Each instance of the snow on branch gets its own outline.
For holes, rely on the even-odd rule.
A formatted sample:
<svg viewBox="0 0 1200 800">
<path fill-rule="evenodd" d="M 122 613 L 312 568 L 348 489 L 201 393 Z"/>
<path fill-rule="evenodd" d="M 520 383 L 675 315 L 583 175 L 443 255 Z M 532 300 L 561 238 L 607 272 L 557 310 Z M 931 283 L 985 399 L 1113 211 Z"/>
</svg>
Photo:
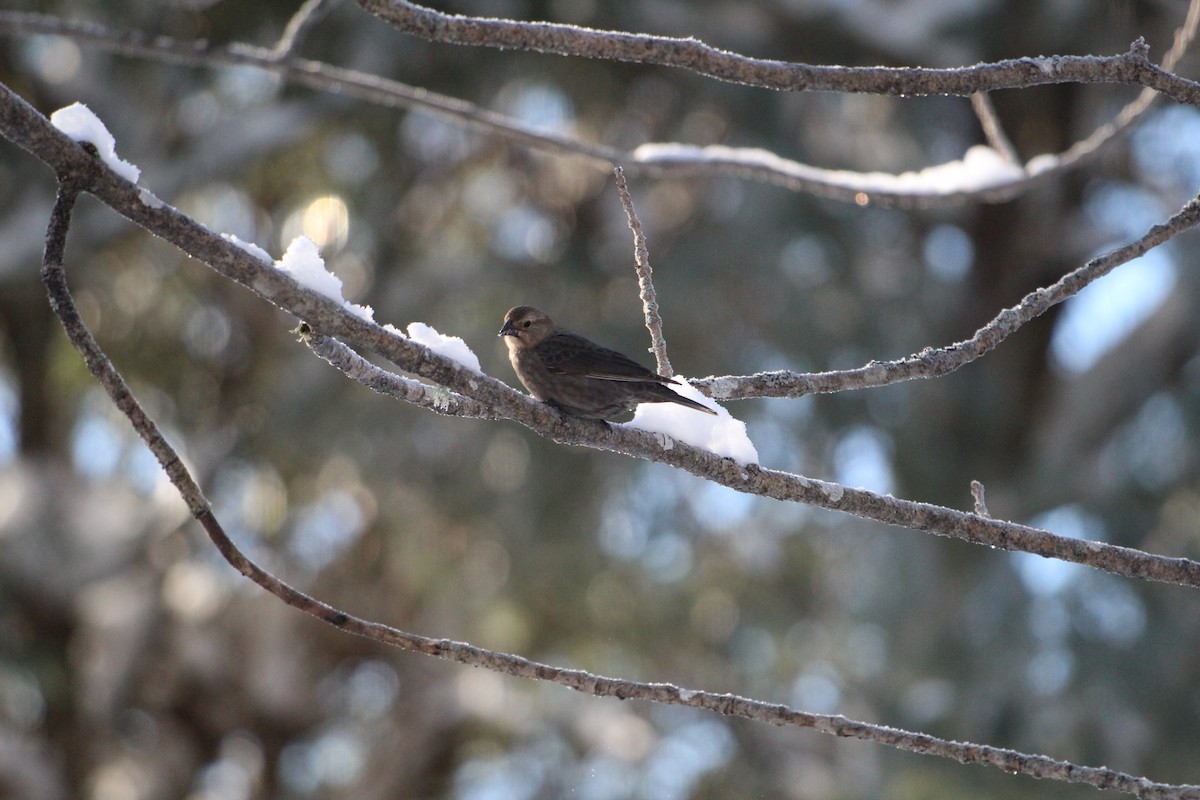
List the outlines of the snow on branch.
<svg viewBox="0 0 1200 800">
<path fill-rule="evenodd" d="M 1011 749 L 951 740 L 836 715 L 803 712 L 783 705 L 733 695 L 685 688 L 667 683 L 653 683 L 605 677 L 577 669 L 568 669 L 452 640 L 432 638 L 356 617 L 303 593 L 249 559 L 231 539 L 180 458 L 130 390 L 125 380 L 96 342 L 76 308 L 67 285 L 64 256 L 71 215 L 77 196 L 100 176 L 98 170 L 59 171 L 59 192 L 48 224 L 42 274 L 54 310 L 89 369 L 155 455 L 192 513 L 222 556 L 244 576 L 289 605 L 346 632 L 412 651 L 513 676 L 545 681 L 591 695 L 686 706 L 775 725 L 808 728 L 833 736 L 872 742 L 910 752 L 952 759 L 961 763 L 991 766 L 1013 773 L 1116 790 L 1142 798 L 1169 800 L 1195 800 L 1200 797 L 1200 786 L 1159 783 L 1105 767 L 1089 767 Z M 336 313 L 361 323 L 371 324 L 341 305 Z M 267 268 L 260 257 L 241 251 L 261 268 Z M 322 295 L 325 304 L 336 302 Z M 227 246 L 238 246 L 218 237 Z"/>
<path fill-rule="evenodd" d="M 0 83 L 0 132 L 50 165 L 61 178 L 69 177 L 110 208 L 305 322 L 319 335 L 333 336 L 354 347 L 379 354 L 404 371 L 484 405 L 497 417 L 511 419 L 554 441 L 610 451 L 669 465 L 741 492 L 845 512 L 863 518 L 1005 550 L 1017 550 L 1076 563 L 1123 576 L 1200 587 L 1200 562 L 1157 555 L 1119 546 L 1058 536 L 1043 530 L 930 504 L 896 498 L 736 461 L 658 433 L 627 426 L 612 426 L 567 416 L 489 376 L 484 375 L 409 338 L 400 336 L 344 307 L 342 303 L 304 287 L 291 276 L 117 175 L 53 126 L 49 121 L 4 85 Z M 1004 312 L 997 319 L 995 330 L 1007 335 L 1023 324 L 1019 314 Z M 1164 224 L 1162 242 L 1179 232 Z"/>
<path fill-rule="evenodd" d="M 1106 58 L 1057 56 L 978 65 L 957 70 L 869 69 L 865 72 L 911 77 L 915 74 L 994 76 L 962 95 L 1009 85 L 995 77 L 1014 73 L 1013 63 L 1026 62 L 1024 74 L 1010 88 L 1055 81 L 1140 83 L 1148 87 L 1113 119 L 1060 154 L 1042 154 L 1022 166 L 1009 158 L 987 160 L 977 155 L 901 175 L 823 169 L 755 148 L 699 147 L 678 143 L 648 143 L 630 152 L 531 126 L 466 101 L 361 72 L 293 57 L 300 37 L 318 20 L 328 4 L 314 1 L 303 5 L 273 49 L 240 43 L 217 48 L 204 41 L 182 41 L 136 31 L 118 31 L 96 24 L 20 12 L 0 11 L 0 34 L 23 35 L 37 33 L 67 36 L 130 56 L 198 66 L 236 65 L 255 67 L 316 90 L 352 96 L 381 106 L 417 109 L 539 152 L 579 159 L 605 171 L 622 164 L 627 173 L 660 176 L 728 176 L 759 181 L 844 202 L 913 206 L 959 203 L 969 199 L 996 202 L 1008 199 L 1062 172 L 1086 163 L 1145 112 L 1159 93 L 1200 106 L 1199 85 L 1169 73 L 1193 40 L 1200 17 L 1200 0 L 1194 0 L 1161 69 L 1148 64 L 1144 47 L 1137 45 L 1126 54 Z M 499 36 L 515 26 L 540 26 L 563 35 L 616 36 L 661 43 L 685 41 L 596 31 L 546 23 L 518 23 L 502 20 L 475 20 L 499 24 L 483 26 L 488 36 Z M 839 91 L 891 91 L 853 83 L 862 69 L 832 66 L 783 65 L 844 77 L 850 83 Z M 926 92 L 953 93 L 931 78 Z M 808 90 L 835 90 L 834 84 L 804 86 Z M 470 18 L 453 17 L 454 27 L 471 22 Z M 500 39 L 472 43 L 495 45 Z M 745 59 L 726 52 L 728 58 Z"/>
</svg>

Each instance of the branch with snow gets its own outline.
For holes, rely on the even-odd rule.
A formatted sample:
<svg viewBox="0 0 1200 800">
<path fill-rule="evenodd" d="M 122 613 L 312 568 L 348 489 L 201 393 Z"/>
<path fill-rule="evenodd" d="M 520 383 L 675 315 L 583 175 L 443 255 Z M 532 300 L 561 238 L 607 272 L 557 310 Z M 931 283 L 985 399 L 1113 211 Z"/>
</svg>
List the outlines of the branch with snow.
<svg viewBox="0 0 1200 800">
<path fill-rule="evenodd" d="M 122 215 L 306 323 L 318 334 L 335 337 L 357 349 L 377 353 L 408 373 L 487 406 L 497 417 L 513 420 L 558 443 L 591 447 L 666 464 L 741 492 L 840 511 L 891 525 L 905 527 L 1005 550 L 1017 550 L 1089 566 L 1123 576 L 1200 587 L 1200 562 L 1151 554 L 1134 549 L 1058 536 L 1043 530 L 929 504 L 886 496 L 736 461 L 659 432 L 649 432 L 629 425 L 611 426 L 566 416 L 501 382 L 346 309 L 344 302 L 305 288 L 290 275 L 125 180 L 54 127 L 48 120 L 0 83 L 0 132 L 51 166 L 59 176 L 70 176 L 90 193 Z M 994 335 L 1008 335 L 1023 323 L 1019 314 L 1004 313 L 998 317 Z M 1083 285 L 1077 281 L 1067 288 L 1076 291 Z"/>
<path fill-rule="evenodd" d="M 38 33 L 67 36 L 131 56 L 201 66 L 236 65 L 260 68 L 291 82 L 322 91 L 343 94 L 388 107 L 417 109 L 533 150 L 578 159 L 606 171 L 620 163 L 629 173 L 656 176 L 725 176 L 764 181 L 792 190 L 846 202 L 906 206 L 957 203 L 972 199 L 994 202 L 1009 199 L 1054 175 L 1086 163 L 1143 114 L 1159 93 L 1196 105 L 1199 94 L 1194 83 L 1169 73 L 1194 38 L 1200 13 L 1200 0 L 1192 0 L 1189 12 L 1160 68 L 1149 67 L 1142 47 L 1108 59 L 1057 56 L 978 65 L 958 70 L 866 70 L 872 74 L 948 76 L 969 73 L 977 82 L 989 76 L 1024 75 L 1011 86 L 1030 86 L 1054 80 L 1086 83 L 1123 82 L 1142 83 L 1148 87 L 1111 121 L 1062 153 L 1039 155 L 1023 166 L 1000 155 L 988 159 L 986 152 L 902 175 L 822 169 L 755 148 L 699 147 L 675 143 L 648 143 L 630 152 L 539 129 L 465 101 L 375 76 L 293 56 L 297 39 L 318 19 L 325 5 L 314 1 L 303 5 L 274 49 L 242 44 L 219 47 L 130 31 L 116 31 L 99 25 L 19 12 L 0 11 L 0 34 L 23 35 Z M 895 92 L 884 81 L 853 86 L 855 70 L 844 67 L 816 67 L 767 62 L 846 78 L 852 82 L 844 91 Z M 514 25 L 576 30 L 600 41 L 606 36 L 637 40 L 639 36 L 533 23 L 486 20 Z M 480 36 L 508 35 L 508 26 L 485 26 Z M 1009 85 L 994 81 L 961 95 Z M 663 45 L 683 40 L 641 37 Z M 928 91 L 941 93 L 940 84 L 930 79 Z M 455 24 L 473 22 L 471 17 L 454 17 Z M 1013 69 L 1016 62 L 1026 62 L 1024 71 Z M 807 90 L 830 89 L 814 83 Z"/>
<path fill-rule="evenodd" d="M 499 419 L 499 415 L 486 404 L 446 389 L 392 373 L 373 364 L 334 338 L 316 333 L 305 323 L 299 326 L 300 339 L 313 353 L 341 371 L 349 378 L 379 393 L 443 415 L 470 418 Z"/>
<path fill-rule="evenodd" d="M 85 327 L 69 296 L 63 262 L 72 206 L 79 193 L 89 191 L 118 212 L 304 321 L 300 337 L 312 351 L 369 388 L 441 415 L 512 420 L 558 442 L 603 449 L 670 465 L 739 491 L 837 510 L 874 520 L 1007 550 L 1021 550 L 1127 576 L 1200 587 L 1200 563 L 1069 538 L 989 517 L 981 484 L 972 482 L 975 514 L 894 498 L 761 467 L 744 425 L 720 408 L 715 419 L 667 406 L 643 405 L 628 424 L 607 426 L 566 417 L 483 373 L 465 341 L 413 322 L 405 332 L 376 324 L 370 308 L 348 303 L 311 241 L 297 238 L 277 262 L 258 246 L 209 230 L 137 185 L 138 168 L 116 156 L 116 142 L 100 121 L 80 106 L 59 111 L 51 124 L 0 84 L 0 131 L 54 168 L 61 188 L 48 228 L 43 274 L 55 310 L 94 375 L 142 436 L 219 552 L 241 573 L 285 602 L 343 630 L 409 650 L 518 676 L 550 682 L 589 694 L 688 706 L 774 724 L 794 726 L 1039 777 L 1114 789 L 1141 797 L 1200 798 L 1200 787 L 1157 783 L 1103 767 L 1089 767 L 985 745 L 953 741 L 837 716 L 814 714 L 736 696 L 594 675 L 452 641 L 429 638 L 354 617 L 303 594 L 250 561 L 227 536 L 200 489 Z M 1002 131 L 982 101 L 980 115 L 997 149 L 970 150 L 960 162 L 899 176 L 825 172 L 754 150 L 647 145 L 629 154 L 534 130 L 459 101 L 293 57 L 295 49 L 330 3 L 308 0 L 274 50 L 235 47 L 205 52 L 177 43 L 133 37 L 113 45 L 195 63 L 249 63 L 325 90 L 348 87 L 371 102 L 422 107 L 541 150 L 581 157 L 604 166 L 621 161 L 644 173 L 739 174 L 838 196 L 842 199 L 992 197 L 1019 190 L 1070 161 L 1045 159 L 1023 166 L 1004 154 Z M 1149 87 L 1105 135 L 1109 137 L 1147 108 L 1156 91 L 1196 104 L 1195 86 L 1149 64 L 1142 47 L 1108 59 L 1023 59 L 961 70 L 856 70 L 765 62 L 717 51 L 699 42 L 443 15 L 406 2 L 359 2 L 411 30 L 438 40 L 623 59 L 621 47 L 664 46 L 644 59 L 741 82 L 742 70 L 773 88 L 825 88 L 809 79 L 862 81 L 840 90 L 894 92 L 910 80 L 939 93 L 954 85 L 975 93 L 1016 79 L 1023 86 L 1067 80 L 1141 83 Z M 964 342 L 856 370 L 808 375 L 786 372 L 697 380 L 680 386 L 680 393 L 711 405 L 694 386 L 717 398 L 790 397 L 947 374 L 992 350 L 1021 327 L 1098 277 L 1200 223 L 1200 197 L 1138 240 L 1091 261 L 1003 312 Z M 618 179 L 635 239 L 636 261 L 645 268 L 642 297 L 661 370 L 669 374 L 644 242 L 619 171 Z M 383 355 L 416 380 L 373 366 L 343 342 Z M 1192 0 L 1188 36 L 1177 36 L 1177 48 L 1194 34 L 1199 0 Z M 0 28 L 20 15 L 0 14 Z M 94 27 L 89 35 L 101 41 L 108 33 Z"/>
<path fill-rule="evenodd" d="M 95 149 L 98 157 L 111 169 L 127 181 L 136 184 L 140 177 L 140 169 L 133 164 L 120 158 L 115 151 L 115 138 L 85 104 L 77 102 L 54 112 L 50 118 L 51 124 L 76 142 L 91 144 Z"/>
<path fill-rule="evenodd" d="M 1185 800 L 1200 798 L 1200 787 L 1159 783 L 1105 767 L 1089 767 L 1010 749 L 946 739 L 835 715 L 811 713 L 748 698 L 657 683 L 610 678 L 577 669 L 567 669 L 466 643 L 427 637 L 355 617 L 299 591 L 249 559 L 229 537 L 198 485 L 89 331 L 73 301 L 66 280 L 64 257 L 72 210 L 79 193 L 95 183 L 102 173 L 93 170 L 59 170 L 59 192 L 48 226 L 42 272 L 52 306 L 89 369 L 155 455 L 192 513 L 223 557 L 242 574 L 289 605 L 346 632 L 401 648 L 513 676 L 545 681 L 595 696 L 642 700 L 667 705 L 683 705 L 770 724 L 809 728 L 830 735 L 869 741 L 907 751 L 1000 768 L 1008 772 L 1113 789 L 1140 797 Z M 342 303 L 336 313 L 358 323 L 370 324 Z M 263 269 L 266 265 L 257 255 L 242 251 Z M 326 304 L 338 300 L 320 295 Z M 311 339 L 318 349 L 327 343 Z"/>
</svg>

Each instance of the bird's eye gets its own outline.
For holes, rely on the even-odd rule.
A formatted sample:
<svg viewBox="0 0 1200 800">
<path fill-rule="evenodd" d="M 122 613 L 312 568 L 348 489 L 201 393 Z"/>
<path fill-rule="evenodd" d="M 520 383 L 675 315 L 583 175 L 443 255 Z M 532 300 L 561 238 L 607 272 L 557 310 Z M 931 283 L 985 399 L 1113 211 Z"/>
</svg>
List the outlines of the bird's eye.
<svg viewBox="0 0 1200 800">
<path fill-rule="evenodd" d="M 530 320 L 525 320 L 522 325 L 522 327 L 527 328 L 531 327 L 532 321 Z"/>
</svg>

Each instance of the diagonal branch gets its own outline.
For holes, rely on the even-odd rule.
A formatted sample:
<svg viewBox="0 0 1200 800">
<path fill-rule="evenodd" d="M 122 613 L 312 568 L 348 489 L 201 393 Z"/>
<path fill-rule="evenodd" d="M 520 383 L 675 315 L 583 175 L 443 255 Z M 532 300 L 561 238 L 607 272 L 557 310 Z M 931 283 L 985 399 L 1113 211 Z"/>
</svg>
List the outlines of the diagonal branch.
<svg viewBox="0 0 1200 800">
<path fill-rule="evenodd" d="M 273 56 L 280 61 L 292 58 L 307 36 L 329 11 L 336 0 L 306 0 L 289 21 L 273 49 Z"/>
<path fill-rule="evenodd" d="M 316 355 L 345 374 L 349 378 L 376 392 L 443 415 L 467 418 L 496 419 L 502 418 L 487 404 L 448 390 L 440 386 L 434 386 L 391 373 L 373 364 L 334 338 L 315 333 L 306 323 L 301 323 L 298 331 L 302 342 Z"/>
<path fill-rule="evenodd" d="M 1020 159 L 1014 147 L 1004 131 L 989 94 L 985 93 L 975 93 L 970 96 L 971 105 L 980 122 L 988 144 L 1002 156 L 1009 164 L 1020 165 Z"/>
<path fill-rule="evenodd" d="M 1140 119 L 1158 97 L 1158 92 L 1148 86 L 1121 110 L 1111 122 L 1100 126 L 1087 137 L 1075 143 L 1055 159 L 1055 165 L 1046 172 L 1054 172 L 1079 166 L 1090 161 L 1102 151 L 1103 146 L 1129 128 Z M 1176 31 L 1172 45 L 1162 59 L 1162 69 L 1168 72 L 1174 70 L 1193 42 L 1200 27 L 1200 0 L 1191 0 L 1184 22 Z"/>
<path fill-rule="evenodd" d="M 1051 285 L 1029 293 L 1016 305 L 1005 309 L 968 339 L 943 347 L 931 349 L 896 360 L 884 362 L 875 361 L 855 369 L 816 373 L 798 373 L 790 371 L 774 371 L 745 376 L 710 377 L 693 381 L 694 385 L 719 400 L 776 397 L 799 397 L 809 394 L 878 387 L 909 380 L 935 378 L 955 371 L 988 353 L 1026 324 L 1076 294 L 1092 282 L 1182 233 L 1200 225 L 1200 196 L 1190 201 L 1166 222 L 1152 226 L 1141 238 L 1092 259 Z"/>
<path fill-rule="evenodd" d="M 830 735 L 878 743 L 905 751 L 949 758 L 964 763 L 996 767 L 1011 773 L 1113 789 L 1140 797 L 1167 800 L 1195 800 L 1200 797 L 1200 786 L 1161 784 L 1104 767 L 1089 767 L 1005 748 L 951 740 L 834 715 L 812 713 L 734 695 L 681 688 L 672 684 L 635 681 L 600 676 L 581 670 L 564 668 L 456 641 L 426 637 L 356 617 L 303 593 L 251 561 L 230 538 L 179 457 L 129 389 L 127 384 L 88 330 L 73 301 L 65 278 L 64 255 L 72 210 L 79 193 L 103 173 L 97 163 L 89 170 L 61 173 L 58 196 L 48 226 L 42 272 L 52 306 L 72 342 L 93 374 L 164 467 L 171 481 L 218 551 L 234 568 L 285 603 L 342 630 L 403 649 L 518 677 L 546 681 L 594 696 L 643 700 L 668 705 L 683 705 L 775 725 L 808 728 Z M 369 374 L 351 359 L 345 361 L 365 380 Z"/>
</svg>

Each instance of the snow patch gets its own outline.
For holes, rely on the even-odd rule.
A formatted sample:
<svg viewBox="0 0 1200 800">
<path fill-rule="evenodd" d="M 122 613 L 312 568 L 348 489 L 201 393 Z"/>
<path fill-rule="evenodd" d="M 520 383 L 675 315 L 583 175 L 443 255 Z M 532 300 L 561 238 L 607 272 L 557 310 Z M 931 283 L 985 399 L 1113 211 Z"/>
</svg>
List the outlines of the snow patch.
<svg viewBox="0 0 1200 800">
<path fill-rule="evenodd" d="M 757 450 L 747 434 L 745 423 L 732 417 L 729 412 L 701 393 L 677 375 L 680 384 L 670 386 L 674 391 L 683 396 L 696 401 L 717 412 L 715 417 L 675 403 L 642 403 L 636 409 L 634 418 L 623 426 L 666 435 L 674 439 L 734 460 L 742 465 L 759 464 Z"/>
<path fill-rule="evenodd" d="M 1005 185 L 1026 178 L 1026 173 L 1020 166 L 1010 163 L 997 150 L 978 144 L 968 149 L 962 159 L 900 174 L 876 172 L 865 173 L 843 170 L 826 170 L 783 158 L 768 150 L 756 148 L 740 148 L 718 145 L 701 147 L 674 143 L 652 143 L 640 146 L 634 152 L 635 161 L 648 164 L 684 162 L 717 163 L 762 170 L 858 192 L 867 193 L 936 196 L 980 191 Z"/>
<path fill-rule="evenodd" d="M 738 387 L 738 382 L 730 377 L 710 378 L 710 382 L 709 387 L 712 397 L 719 399 L 729 398 Z"/>
<path fill-rule="evenodd" d="M 835 503 L 840 501 L 844 495 L 844 487 L 837 483 L 833 483 L 819 480 L 813 481 L 821 491 L 830 501 Z"/>
<path fill-rule="evenodd" d="M 123 178 L 133 183 L 137 183 L 140 177 L 140 169 L 135 165 L 118 157 L 115 151 L 115 140 L 102 121 L 84 104 L 77 102 L 52 113 L 50 119 L 52 125 L 73 140 L 77 142 L 88 142 L 95 146 L 100 158 L 106 165 Z"/>
<path fill-rule="evenodd" d="M 428 348 L 439 355 L 446 357 L 479 374 L 483 374 L 479 359 L 461 337 L 443 335 L 431 326 L 421 322 L 411 322 L 407 328 L 408 338 Z"/>
<path fill-rule="evenodd" d="M 231 243 L 255 257 L 259 260 L 269 264 L 274 261 L 266 250 L 253 243 L 245 241 L 233 234 L 225 233 L 221 233 L 220 236 Z"/>
<path fill-rule="evenodd" d="M 140 188 L 138 195 L 138 200 L 143 205 L 154 210 L 162 209 L 165 205 L 163 201 L 144 188 Z"/>
<path fill-rule="evenodd" d="M 280 270 L 288 274 L 303 286 L 341 304 L 344 309 L 366 321 L 373 322 L 373 309 L 369 306 L 358 305 L 345 300 L 342 293 L 342 281 L 326 268 L 317 246 L 312 240 L 304 236 L 298 236 L 290 243 L 282 258 L 274 264 Z"/>
</svg>

